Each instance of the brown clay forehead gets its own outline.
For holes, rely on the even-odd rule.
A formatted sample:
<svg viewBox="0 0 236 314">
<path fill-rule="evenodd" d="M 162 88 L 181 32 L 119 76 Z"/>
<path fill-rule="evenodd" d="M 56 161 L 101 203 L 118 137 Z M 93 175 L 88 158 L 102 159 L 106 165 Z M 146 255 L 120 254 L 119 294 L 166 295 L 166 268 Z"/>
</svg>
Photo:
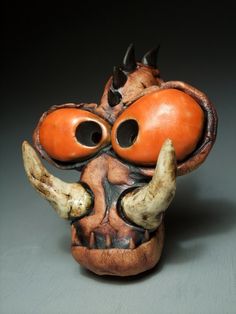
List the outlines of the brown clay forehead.
<svg viewBox="0 0 236 314">
<path fill-rule="evenodd" d="M 156 47 L 148 51 L 142 58 L 141 62 L 137 62 L 135 52 L 134 45 L 130 44 L 124 56 L 122 63 L 118 66 L 114 66 L 112 75 L 108 80 L 106 84 L 99 104 L 94 110 L 101 117 L 113 124 L 118 116 L 134 101 L 135 101 L 140 93 L 147 88 L 151 86 L 159 86 L 162 81 L 160 77 L 160 72 L 157 67 L 157 58 L 159 50 L 159 46 Z"/>
<path fill-rule="evenodd" d="M 108 81 L 105 86 L 103 94 L 101 99 L 100 104 L 93 109 L 97 114 L 107 120 L 112 124 L 113 124 L 117 117 L 133 102 L 142 96 L 143 92 L 148 88 L 155 86 L 159 87 L 162 81 L 159 77 L 159 70 L 144 65 L 137 62 L 137 68 L 131 73 L 127 74 L 127 79 L 124 85 L 116 90 L 113 89 L 114 76 L 110 77 Z M 116 105 L 112 106 L 109 103 L 109 94 L 111 91 L 115 93 L 119 93 L 120 97 L 119 101 Z"/>
</svg>

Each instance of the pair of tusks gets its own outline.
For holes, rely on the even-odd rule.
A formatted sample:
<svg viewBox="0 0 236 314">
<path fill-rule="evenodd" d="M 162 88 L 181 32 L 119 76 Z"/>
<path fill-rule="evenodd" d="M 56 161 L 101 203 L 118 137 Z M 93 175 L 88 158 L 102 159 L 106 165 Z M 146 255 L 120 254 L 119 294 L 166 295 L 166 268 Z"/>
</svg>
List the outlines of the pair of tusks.
<svg viewBox="0 0 236 314">
<path fill-rule="evenodd" d="M 167 139 L 163 145 L 158 158 L 157 165 L 152 180 L 146 185 L 141 188 L 136 189 L 124 196 L 121 202 L 122 210 L 129 220 L 146 229 L 155 229 L 161 224 L 163 213 L 168 207 L 174 196 L 176 187 L 176 165 L 175 152 L 171 140 Z M 22 146 L 23 158 L 25 170 L 31 184 L 45 199 L 47 199 L 61 218 L 68 219 L 78 218 L 86 215 L 91 207 L 93 201 L 90 193 L 86 190 L 82 184 L 78 183 L 66 183 L 49 173 L 45 168 L 39 159 L 35 151 L 30 144 L 25 141 Z"/>
</svg>

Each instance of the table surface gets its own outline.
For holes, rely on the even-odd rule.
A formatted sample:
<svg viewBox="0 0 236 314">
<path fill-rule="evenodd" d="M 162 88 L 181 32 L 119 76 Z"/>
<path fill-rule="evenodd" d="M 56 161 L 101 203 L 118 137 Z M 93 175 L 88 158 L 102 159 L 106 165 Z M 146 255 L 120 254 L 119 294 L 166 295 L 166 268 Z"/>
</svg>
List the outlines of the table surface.
<svg viewBox="0 0 236 314">
<path fill-rule="evenodd" d="M 236 153 L 235 138 L 236 134 L 235 121 L 236 112 L 235 97 L 235 43 L 231 42 L 233 19 L 225 17 L 223 25 L 218 25 L 217 18 L 212 18 L 212 24 L 207 24 L 207 17 L 203 16 L 203 24 L 209 26 L 203 31 L 196 26 L 197 17 L 189 18 L 175 29 L 157 23 L 153 36 L 161 34 L 165 39 L 161 54 L 162 71 L 167 77 L 186 81 L 207 92 L 217 109 L 219 116 L 219 129 L 217 141 L 206 162 L 197 170 L 186 176 L 178 178 L 176 196 L 165 217 L 166 235 L 164 251 L 161 260 L 155 269 L 149 273 L 132 278 L 101 277 L 93 274 L 80 267 L 70 255 L 70 224 L 59 219 L 46 201 L 40 198 L 27 181 L 22 165 L 20 145 L 24 139 L 29 139 L 40 115 L 51 105 L 68 101 L 93 100 L 100 94 L 103 82 L 109 75 L 113 63 L 118 61 L 127 41 L 132 37 L 144 50 L 150 43 L 149 37 L 139 41 L 140 27 L 127 33 L 124 42 L 120 39 L 120 49 L 115 41 L 109 44 L 104 38 L 99 46 L 95 36 L 109 36 L 109 32 L 103 24 L 99 24 L 96 31 L 90 29 L 86 30 L 88 36 L 81 36 L 82 21 L 76 29 L 76 24 L 66 25 L 53 15 L 53 22 L 38 23 L 36 29 L 18 31 L 13 43 L 8 37 L 9 51 L 7 69 L 5 79 L 3 133 L 1 160 L 0 261 L 0 313 L 104 313 L 215 313 L 236 313 L 236 202 L 235 179 L 236 175 L 235 158 Z M 68 173 L 53 168 L 45 163 L 51 172 L 68 181 L 77 180 L 77 174 L 73 171 Z M 199 40 L 208 49 L 195 51 Z M 182 36 L 186 29 L 188 23 L 188 32 L 192 34 L 187 41 Z M 97 52 L 85 51 L 92 47 L 92 41 L 97 45 Z M 70 50 L 75 44 L 77 49 L 81 42 L 84 50 Z M 144 26 L 143 32 L 148 32 L 148 27 L 154 24 L 150 19 L 149 24 Z M 76 33 L 81 34 L 80 43 L 75 43 Z M 119 37 L 121 32 L 114 22 L 113 26 Z M 109 53 L 114 54 L 113 61 Z M 77 61 L 80 57 L 84 62 Z"/>
</svg>

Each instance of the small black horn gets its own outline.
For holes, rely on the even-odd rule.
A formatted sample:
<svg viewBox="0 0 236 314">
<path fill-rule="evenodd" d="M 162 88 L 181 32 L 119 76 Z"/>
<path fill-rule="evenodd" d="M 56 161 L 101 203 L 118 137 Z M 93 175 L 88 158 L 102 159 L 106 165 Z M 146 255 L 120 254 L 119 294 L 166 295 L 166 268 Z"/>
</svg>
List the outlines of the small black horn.
<svg viewBox="0 0 236 314">
<path fill-rule="evenodd" d="M 120 101 L 122 97 L 120 93 L 116 91 L 112 91 L 111 88 L 108 92 L 108 100 L 109 106 L 113 107 L 117 105 L 119 102 L 120 104 Z"/>
<path fill-rule="evenodd" d="M 158 46 L 150 50 L 143 56 L 142 61 L 143 64 L 146 65 L 156 68 L 157 66 L 157 58 L 160 47 L 160 45 L 158 45 Z"/>
<path fill-rule="evenodd" d="M 124 86 L 127 80 L 127 76 L 125 74 L 119 67 L 115 66 L 114 65 L 113 72 L 113 85 L 114 89 L 118 89 L 123 86 Z"/>
<path fill-rule="evenodd" d="M 127 50 L 124 57 L 123 62 L 123 70 L 129 72 L 135 71 L 136 67 L 135 52 L 133 43 L 131 43 L 127 49 Z"/>
</svg>

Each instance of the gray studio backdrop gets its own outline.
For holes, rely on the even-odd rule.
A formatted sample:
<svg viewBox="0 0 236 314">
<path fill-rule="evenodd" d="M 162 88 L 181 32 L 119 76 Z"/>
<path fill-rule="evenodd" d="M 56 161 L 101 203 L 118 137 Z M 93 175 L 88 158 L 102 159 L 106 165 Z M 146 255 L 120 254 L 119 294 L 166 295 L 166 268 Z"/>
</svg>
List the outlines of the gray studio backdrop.
<svg viewBox="0 0 236 314">
<path fill-rule="evenodd" d="M 1 184 L 0 237 L 0 313 L 6 314 L 51 313 L 188 313 L 215 313 L 236 313 L 236 252 L 235 239 L 236 233 L 235 144 L 236 128 L 235 75 L 236 71 L 235 12 L 231 6 L 215 7 L 211 10 L 204 7 L 195 7 L 191 1 L 189 5 L 163 5 L 148 11 L 129 5 L 123 13 L 106 6 L 88 4 L 77 8 L 49 8 L 6 7 L 5 18 L 4 73 L 1 98 Z M 161 49 L 158 63 L 164 80 L 182 80 L 206 92 L 216 107 L 219 115 L 219 126 L 217 142 L 207 160 L 199 169 L 186 176 L 178 178 L 176 197 L 166 215 L 166 240 L 162 260 L 153 272 L 132 279 L 106 278 L 96 276 L 81 268 L 70 255 L 70 224 L 60 220 L 50 207 L 30 186 L 23 171 L 21 155 L 21 142 L 25 139 L 31 140 L 32 132 L 41 114 L 52 105 L 67 102 L 98 101 L 105 82 L 111 73 L 113 65 L 119 63 L 130 40 L 136 43 L 137 57 L 160 41 Z M 57 170 L 45 163 L 51 172 L 68 181 L 78 180 L 76 173 Z"/>
</svg>

